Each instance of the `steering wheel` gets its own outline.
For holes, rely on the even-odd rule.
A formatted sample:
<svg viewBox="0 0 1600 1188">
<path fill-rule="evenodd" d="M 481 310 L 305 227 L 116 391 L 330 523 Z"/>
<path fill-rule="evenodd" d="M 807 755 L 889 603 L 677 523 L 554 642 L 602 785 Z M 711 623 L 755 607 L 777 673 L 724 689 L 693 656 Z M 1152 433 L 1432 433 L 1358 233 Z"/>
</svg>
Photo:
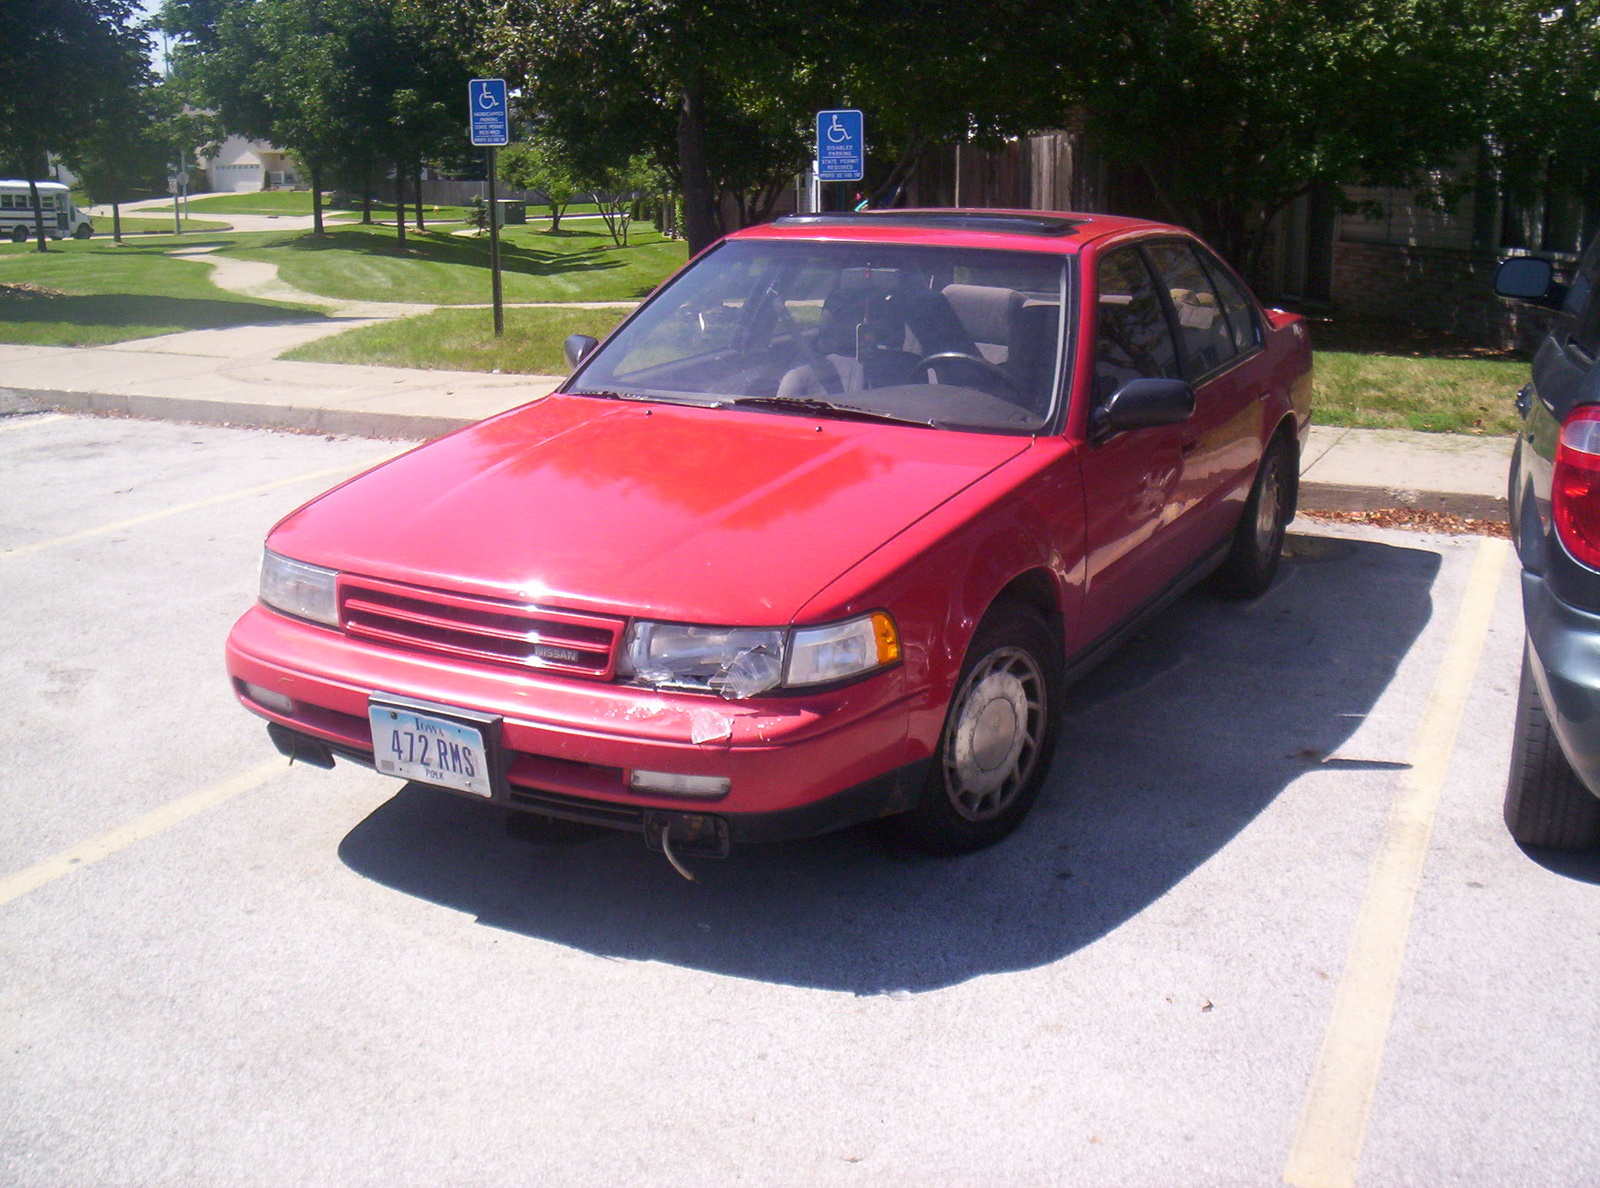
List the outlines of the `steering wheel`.
<svg viewBox="0 0 1600 1188">
<path fill-rule="evenodd" d="M 998 379 L 1015 394 L 1026 397 L 1028 395 L 1014 378 L 997 365 L 980 355 L 959 350 L 952 349 L 934 352 L 919 359 L 911 370 L 919 372 L 942 361 L 961 361 L 975 365 L 984 372 Z"/>
</svg>

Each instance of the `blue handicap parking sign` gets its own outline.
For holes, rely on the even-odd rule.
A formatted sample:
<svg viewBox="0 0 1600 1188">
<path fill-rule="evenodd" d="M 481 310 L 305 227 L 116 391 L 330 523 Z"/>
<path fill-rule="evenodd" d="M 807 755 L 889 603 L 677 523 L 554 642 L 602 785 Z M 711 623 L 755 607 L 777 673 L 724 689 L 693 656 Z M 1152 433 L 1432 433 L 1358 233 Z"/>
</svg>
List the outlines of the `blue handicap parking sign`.
<svg viewBox="0 0 1600 1188">
<path fill-rule="evenodd" d="M 864 173 L 864 142 L 862 113 L 858 110 L 818 111 L 816 154 L 818 180 L 852 182 L 862 180 Z"/>
<path fill-rule="evenodd" d="M 509 143 L 509 124 L 506 85 L 503 79 L 474 79 L 469 82 L 469 128 L 473 146 L 503 146 Z"/>
</svg>

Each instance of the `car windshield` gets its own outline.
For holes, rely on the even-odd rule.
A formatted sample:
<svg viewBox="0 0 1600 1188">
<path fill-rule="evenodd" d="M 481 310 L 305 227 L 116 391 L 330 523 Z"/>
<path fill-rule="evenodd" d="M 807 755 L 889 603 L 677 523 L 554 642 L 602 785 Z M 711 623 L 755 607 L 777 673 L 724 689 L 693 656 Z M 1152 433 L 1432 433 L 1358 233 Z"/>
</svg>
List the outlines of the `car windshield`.
<svg viewBox="0 0 1600 1188">
<path fill-rule="evenodd" d="M 1050 421 L 1058 387 L 1067 271 L 1064 257 L 1037 253 L 835 242 L 736 240 L 725 243 L 677 278 L 583 365 L 569 390 L 727 406 L 771 406 L 775 411 L 891 419 L 948 428 L 1027 433 Z"/>
</svg>

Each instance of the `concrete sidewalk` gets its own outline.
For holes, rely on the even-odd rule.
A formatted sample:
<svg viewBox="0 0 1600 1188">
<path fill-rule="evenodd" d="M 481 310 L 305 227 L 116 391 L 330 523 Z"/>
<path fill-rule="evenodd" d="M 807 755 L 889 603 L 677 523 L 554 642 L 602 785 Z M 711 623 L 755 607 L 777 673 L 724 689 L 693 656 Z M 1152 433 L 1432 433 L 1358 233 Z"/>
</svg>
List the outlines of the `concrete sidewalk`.
<svg viewBox="0 0 1600 1188">
<path fill-rule="evenodd" d="M 415 440 L 430 438 L 548 394 L 563 378 L 283 361 L 276 354 L 335 329 L 367 324 L 364 318 L 335 319 L 190 332 L 96 348 L 62 348 L 0 344 L 0 414 L 29 406 L 181 421 Z M 1301 505 L 1307 509 L 1356 511 L 1408 507 L 1482 519 L 1504 516 L 1507 467 L 1512 439 L 1317 426 L 1302 464 Z"/>
</svg>

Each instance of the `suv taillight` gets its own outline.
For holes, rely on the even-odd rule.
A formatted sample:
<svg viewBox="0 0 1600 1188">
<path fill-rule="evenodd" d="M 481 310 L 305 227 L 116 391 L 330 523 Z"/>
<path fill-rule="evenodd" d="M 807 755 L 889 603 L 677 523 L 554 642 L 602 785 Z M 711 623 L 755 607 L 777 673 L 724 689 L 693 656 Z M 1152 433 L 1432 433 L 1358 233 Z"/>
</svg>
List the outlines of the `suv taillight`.
<svg viewBox="0 0 1600 1188">
<path fill-rule="evenodd" d="M 1552 512 L 1560 541 L 1574 558 L 1590 568 L 1600 569 L 1600 405 L 1586 405 L 1575 409 L 1563 424 L 1556 453 L 1552 486 Z"/>
</svg>

